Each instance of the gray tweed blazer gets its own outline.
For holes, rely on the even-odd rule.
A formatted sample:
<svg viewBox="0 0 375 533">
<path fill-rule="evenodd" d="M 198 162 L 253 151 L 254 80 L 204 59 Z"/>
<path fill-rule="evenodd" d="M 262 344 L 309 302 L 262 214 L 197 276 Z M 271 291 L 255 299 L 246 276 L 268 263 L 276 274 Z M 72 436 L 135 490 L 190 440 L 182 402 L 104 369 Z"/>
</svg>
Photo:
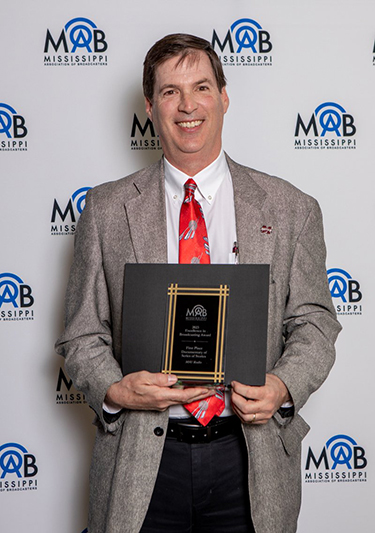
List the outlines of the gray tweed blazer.
<svg viewBox="0 0 375 533">
<path fill-rule="evenodd" d="M 90 496 L 89 533 L 137 533 L 141 528 L 153 490 L 163 448 L 169 412 L 124 411 L 115 423 L 107 424 L 103 418 L 102 405 L 107 390 L 113 382 L 120 380 L 122 299 L 124 264 L 128 262 L 153 263 L 167 263 L 167 240 L 163 160 L 123 179 L 96 187 L 88 192 L 86 205 L 78 224 L 75 242 L 75 251 L 66 298 L 66 329 L 56 344 L 57 352 L 66 357 L 66 368 L 76 387 L 84 392 L 89 403 L 96 413 L 97 432 L 90 475 Z M 325 255 L 321 212 L 316 201 L 287 182 L 239 165 L 228 159 L 234 190 L 237 234 L 242 263 L 266 263 L 271 265 L 267 369 L 284 380 L 293 399 L 296 415 L 284 420 L 277 414 L 265 425 L 243 426 L 249 457 L 248 477 L 252 517 L 257 533 L 292 533 L 296 531 L 301 495 L 300 453 L 302 440 L 310 428 L 298 413 L 309 397 L 324 381 L 334 361 L 334 343 L 340 329 L 332 304 L 326 276 Z M 259 230 L 263 225 L 272 227 L 272 233 L 264 234 Z"/>
</svg>

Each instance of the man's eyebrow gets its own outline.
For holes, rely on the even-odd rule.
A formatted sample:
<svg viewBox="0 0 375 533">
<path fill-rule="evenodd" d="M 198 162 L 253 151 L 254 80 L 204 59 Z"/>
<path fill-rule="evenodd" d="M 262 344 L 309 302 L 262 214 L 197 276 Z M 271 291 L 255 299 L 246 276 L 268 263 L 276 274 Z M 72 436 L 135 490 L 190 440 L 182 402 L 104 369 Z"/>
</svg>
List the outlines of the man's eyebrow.
<svg viewBox="0 0 375 533">
<path fill-rule="evenodd" d="M 162 85 L 159 90 L 159 92 L 162 92 L 167 89 L 178 89 L 178 85 L 170 83 L 169 85 L 168 83 L 163 85 Z"/>
<path fill-rule="evenodd" d="M 195 85 L 200 85 L 204 83 L 212 84 L 214 82 L 208 78 L 203 78 L 205 79 L 200 80 L 195 83 Z"/>
<path fill-rule="evenodd" d="M 160 93 L 167 89 L 178 89 L 180 88 L 179 85 L 171 83 L 166 83 L 160 87 L 159 92 Z M 202 84 L 207 83 L 212 85 L 214 83 L 208 78 L 204 78 L 200 80 L 199 80 L 196 82 L 194 82 L 194 86 L 197 86 Z"/>
</svg>

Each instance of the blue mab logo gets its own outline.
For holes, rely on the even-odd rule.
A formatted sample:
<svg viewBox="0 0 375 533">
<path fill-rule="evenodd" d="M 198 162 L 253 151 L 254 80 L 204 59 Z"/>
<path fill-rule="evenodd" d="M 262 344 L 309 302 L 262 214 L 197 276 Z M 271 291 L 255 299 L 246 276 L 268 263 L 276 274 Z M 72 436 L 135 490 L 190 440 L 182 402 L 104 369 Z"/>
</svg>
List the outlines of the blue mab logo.
<svg viewBox="0 0 375 533">
<path fill-rule="evenodd" d="M 51 216 L 51 235 L 74 235 L 76 228 L 76 224 L 80 215 L 84 209 L 87 191 L 91 189 L 91 187 L 83 187 L 76 190 L 68 201 L 67 203 L 59 204 L 55 197 Z"/>
<path fill-rule="evenodd" d="M 81 17 L 71 19 L 66 24 L 59 34 L 54 34 L 47 28 L 44 49 L 44 65 L 49 66 L 74 66 L 91 65 L 89 66 L 107 65 L 108 59 L 107 52 L 108 46 L 104 31 L 98 28 L 94 22 L 87 18 Z"/>
<path fill-rule="evenodd" d="M 161 150 L 162 148 L 159 139 L 159 137 L 156 132 L 153 124 L 151 120 L 147 117 L 140 120 L 136 113 L 134 113 L 132 125 L 131 130 L 131 137 L 130 146 L 131 150 Z"/>
<path fill-rule="evenodd" d="M 25 118 L 21 115 L 11 106 L 5 103 L 0 103 L 0 151 L 27 151 L 28 145 L 27 138 L 28 130 L 26 126 Z"/>
<path fill-rule="evenodd" d="M 36 476 L 38 472 L 38 468 L 35 455 L 31 454 L 23 445 L 16 443 L 10 442 L 0 446 L 0 492 L 35 490 L 37 489 L 37 481 Z"/>
<path fill-rule="evenodd" d="M 237 20 L 231 25 L 226 34 L 217 32 L 214 28 L 211 43 L 224 66 L 272 66 L 273 59 L 271 52 L 273 48 L 270 33 L 262 27 L 260 23 L 253 19 L 247 18 L 242 18 Z"/>
<path fill-rule="evenodd" d="M 358 445 L 357 441 L 350 436 L 343 434 L 339 434 L 328 439 L 323 448 L 317 451 L 309 447 L 307 454 L 305 468 L 305 482 L 309 483 L 350 482 L 367 482 L 367 473 L 366 468 L 368 463 L 364 448 Z"/>
<path fill-rule="evenodd" d="M 347 113 L 344 107 L 334 102 L 325 102 L 316 107 L 312 115 L 304 118 L 298 112 L 294 135 L 295 139 L 294 143 L 295 149 L 356 149 L 356 141 L 355 136 L 356 132 L 356 128 L 353 115 Z"/>
<path fill-rule="evenodd" d="M 0 321 L 17 321 L 34 320 L 34 309 L 33 311 L 34 299 L 31 287 L 23 282 L 23 280 L 16 274 L 4 272 L 6 273 L 0 273 Z"/>
<path fill-rule="evenodd" d="M 360 289 L 360 283 L 356 280 L 345 270 L 338 268 L 332 268 L 327 271 L 329 287 L 330 289 L 331 295 L 335 302 L 336 311 L 338 315 L 362 315 L 362 292 Z"/>
<path fill-rule="evenodd" d="M 87 404 L 84 394 L 75 390 L 73 386 L 72 380 L 67 376 L 62 368 L 60 368 L 58 377 L 57 381 L 56 392 L 56 404 Z"/>
</svg>

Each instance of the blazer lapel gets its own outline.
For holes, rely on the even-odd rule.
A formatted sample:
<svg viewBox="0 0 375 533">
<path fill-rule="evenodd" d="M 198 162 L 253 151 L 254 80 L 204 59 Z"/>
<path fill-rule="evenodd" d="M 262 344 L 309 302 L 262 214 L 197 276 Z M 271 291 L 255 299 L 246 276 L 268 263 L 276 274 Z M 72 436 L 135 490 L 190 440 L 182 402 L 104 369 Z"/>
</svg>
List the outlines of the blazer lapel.
<svg viewBox="0 0 375 533">
<path fill-rule="evenodd" d="M 125 204 L 126 215 L 128 220 L 133 248 L 137 262 L 142 263 L 167 263 L 167 235 L 164 180 L 164 170 L 163 161 L 162 160 L 134 176 L 133 185 L 132 197 Z"/>
<path fill-rule="evenodd" d="M 237 236 L 241 263 L 250 263 L 271 264 L 273 256 L 277 233 L 276 221 L 267 207 L 267 194 L 265 190 L 258 185 L 251 175 L 254 171 L 239 165 L 227 158 L 233 182 L 236 219 Z"/>
</svg>

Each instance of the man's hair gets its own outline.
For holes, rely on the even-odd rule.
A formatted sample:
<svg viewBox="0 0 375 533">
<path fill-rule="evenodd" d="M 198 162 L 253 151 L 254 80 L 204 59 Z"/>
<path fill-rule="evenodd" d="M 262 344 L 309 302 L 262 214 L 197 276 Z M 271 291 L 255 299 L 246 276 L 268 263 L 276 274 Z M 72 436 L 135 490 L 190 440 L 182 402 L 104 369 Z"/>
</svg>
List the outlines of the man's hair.
<svg viewBox="0 0 375 533">
<path fill-rule="evenodd" d="M 153 97 L 156 71 L 157 67 L 172 57 L 181 56 L 176 66 L 184 62 L 187 57 L 193 62 L 197 60 L 199 51 L 205 52 L 209 59 L 214 73 L 218 88 L 220 92 L 226 85 L 226 79 L 224 75 L 221 62 L 211 45 L 207 40 L 188 34 L 177 33 L 168 35 L 155 43 L 148 52 L 145 58 L 143 73 L 143 91 L 145 97 L 152 101 Z"/>
</svg>

